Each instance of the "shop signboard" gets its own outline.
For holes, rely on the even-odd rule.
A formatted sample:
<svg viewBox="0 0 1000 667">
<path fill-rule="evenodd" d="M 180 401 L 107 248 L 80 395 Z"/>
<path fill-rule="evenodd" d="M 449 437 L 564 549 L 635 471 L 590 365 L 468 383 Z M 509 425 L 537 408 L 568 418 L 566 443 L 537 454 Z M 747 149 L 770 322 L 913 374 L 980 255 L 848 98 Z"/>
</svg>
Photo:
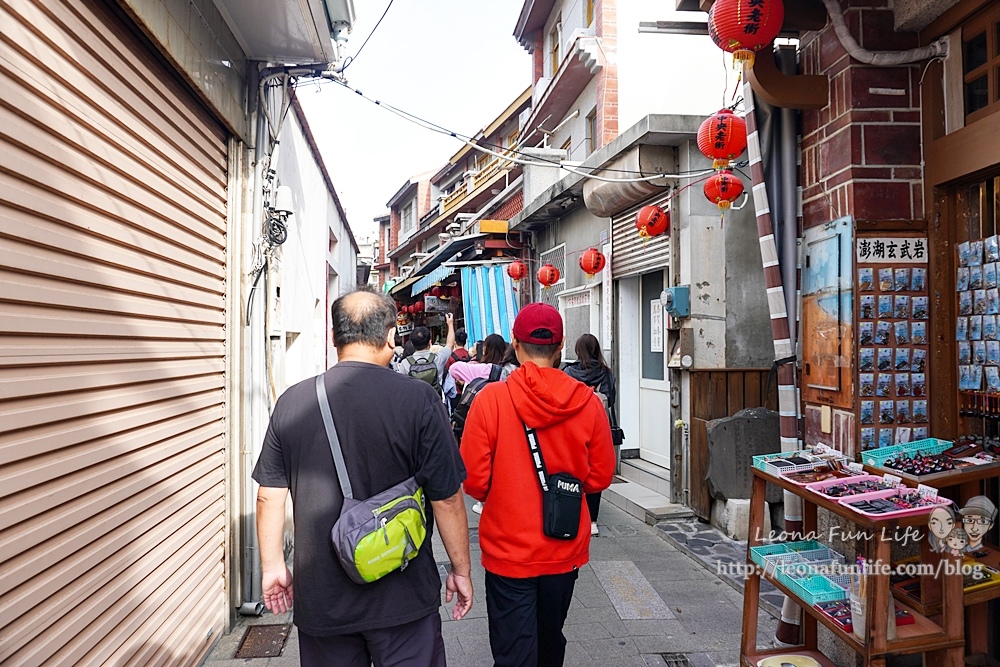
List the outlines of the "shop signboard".
<svg viewBox="0 0 1000 667">
<path fill-rule="evenodd" d="M 424 296 L 424 312 L 431 313 L 444 313 L 450 311 L 450 302 L 439 297 L 429 296 Z"/>
</svg>

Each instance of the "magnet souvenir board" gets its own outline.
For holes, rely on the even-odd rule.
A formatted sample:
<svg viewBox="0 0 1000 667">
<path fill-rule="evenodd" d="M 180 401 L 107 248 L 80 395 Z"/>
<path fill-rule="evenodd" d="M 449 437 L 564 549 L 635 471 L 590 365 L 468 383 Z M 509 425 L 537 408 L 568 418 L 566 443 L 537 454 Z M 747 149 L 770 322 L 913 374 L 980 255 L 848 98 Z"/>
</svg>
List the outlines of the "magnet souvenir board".
<svg viewBox="0 0 1000 667">
<path fill-rule="evenodd" d="M 929 437 L 930 417 L 928 406 L 929 387 L 927 366 L 929 309 L 927 282 L 927 237 L 899 237 L 865 236 L 856 240 L 858 343 L 857 365 L 859 402 L 860 445 L 862 450 L 885 447 Z"/>
<path fill-rule="evenodd" d="M 960 392 L 980 394 L 1000 394 L 1000 335 L 997 330 L 1000 317 L 1000 286 L 997 273 L 1000 268 L 1000 251 L 998 236 L 994 235 L 984 239 L 962 242 L 958 247 L 958 265 L 956 281 L 957 316 L 956 333 Z"/>
</svg>

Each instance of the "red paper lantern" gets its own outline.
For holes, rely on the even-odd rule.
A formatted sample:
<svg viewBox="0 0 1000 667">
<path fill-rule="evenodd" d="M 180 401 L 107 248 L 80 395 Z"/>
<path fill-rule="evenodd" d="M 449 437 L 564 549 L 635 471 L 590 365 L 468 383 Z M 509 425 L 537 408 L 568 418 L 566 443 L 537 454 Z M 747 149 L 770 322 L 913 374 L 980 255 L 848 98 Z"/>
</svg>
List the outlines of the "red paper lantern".
<svg viewBox="0 0 1000 667">
<path fill-rule="evenodd" d="M 528 271 L 527 267 L 523 262 L 516 260 L 508 265 L 506 271 L 510 278 L 515 281 L 519 281 L 527 275 Z"/>
<path fill-rule="evenodd" d="M 635 224 L 640 236 L 644 241 L 651 237 L 655 237 L 668 231 L 670 226 L 670 217 L 668 213 L 658 206 L 652 205 L 643 207 L 638 213 Z"/>
<path fill-rule="evenodd" d="M 716 0 L 708 13 L 708 33 L 718 47 L 733 54 L 734 63 L 746 67 L 752 67 L 755 53 L 772 42 L 780 31 L 785 16 L 782 0 Z"/>
<path fill-rule="evenodd" d="M 594 275 L 602 271 L 606 264 L 606 256 L 595 248 L 590 248 L 584 251 L 579 260 L 579 266 L 586 274 L 588 279 L 592 279 Z"/>
<path fill-rule="evenodd" d="M 548 288 L 555 284 L 559 280 L 560 274 L 557 268 L 550 264 L 544 264 L 539 270 L 537 274 L 537 278 L 544 288 Z"/>
<path fill-rule="evenodd" d="M 424 311 L 424 303 L 423 301 L 419 301 L 414 304 L 415 312 L 419 313 Z"/>
<path fill-rule="evenodd" d="M 439 297 L 442 296 L 442 288 L 438 286 L 436 286 L 431 288 L 429 292 L 431 296 L 435 297 Z"/>
<path fill-rule="evenodd" d="M 718 169 L 728 166 L 729 162 L 743 153 L 747 146 L 747 133 L 745 120 L 728 109 L 722 109 L 704 121 L 700 126 L 697 137 L 697 143 L 700 150 L 706 157 L 713 159 L 713 168 Z"/>
<path fill-rule="evenodd" d="M 744 188 L 742 181 L 729 170 L 724 169 L 714 174 L 705 182 L 704 191 L 707 198 L 718 206 L 723 212 L 730 207 L 733 202 L 743 194 Z"/>
</svg>

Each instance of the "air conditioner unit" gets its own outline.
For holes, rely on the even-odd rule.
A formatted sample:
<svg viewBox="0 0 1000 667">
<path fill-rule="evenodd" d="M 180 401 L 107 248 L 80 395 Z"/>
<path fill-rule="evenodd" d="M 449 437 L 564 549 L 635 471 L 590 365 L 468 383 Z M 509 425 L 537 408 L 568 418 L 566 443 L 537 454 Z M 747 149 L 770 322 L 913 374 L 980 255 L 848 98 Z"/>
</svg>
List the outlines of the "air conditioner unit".
<svg viewBox="0 0 1000 667">
<path fill-rule="evenodd" d="M 660 298 L 660 302 L 665 311 L 673 317 L 687 317 L 690 313 L 690 290 L 689 286 L 675 286 L 664 289 L 661 293 Z"/>
</svg>

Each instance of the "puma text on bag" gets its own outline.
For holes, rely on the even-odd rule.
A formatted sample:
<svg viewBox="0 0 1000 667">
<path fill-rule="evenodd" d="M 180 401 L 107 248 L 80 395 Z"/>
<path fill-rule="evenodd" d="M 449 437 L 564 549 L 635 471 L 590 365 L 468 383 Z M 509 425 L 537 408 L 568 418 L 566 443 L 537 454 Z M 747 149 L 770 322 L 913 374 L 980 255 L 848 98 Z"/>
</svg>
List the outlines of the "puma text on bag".
<svg viewBox="0 0 1000 667">
<path fill-rule="evenodd" d="M 427 533 L 423 492 L 413 477 L 365 500 L 354 499 L 341 447 L 332 416 L 322 374 L 316 377 L 316 392 L 344 498 L 341 514 L 331 530 L 332 546 L 341 564 L 352 581 L 361 584 L 373 582 L 396 570 L 403 570 L 419 552 Z"/>
<path fill-rule="evenodd" d="M 412 355 L 406 359 L 409 365 L 408 374 L 409 376 L 423 381 L 431 385 L 439 395 L 443 392 L 439 382 L 438 373 L 438 369 L 435 361 L 436 357 L 436 353 L 430 353 L 426 360 L 417 360 L 416 355 Z"/>
<path fill-rule="evenodd" d="M 581 481 L 569 473 L 555 473 L 548 476 L 535 431 L 524 425 L 529 448 L 542 492 L 543 506 L 543 532 L 546 536 L 557 539 L 570 540 L 576 539 L 579 529 L 584 494 Z"/>
</svg>

